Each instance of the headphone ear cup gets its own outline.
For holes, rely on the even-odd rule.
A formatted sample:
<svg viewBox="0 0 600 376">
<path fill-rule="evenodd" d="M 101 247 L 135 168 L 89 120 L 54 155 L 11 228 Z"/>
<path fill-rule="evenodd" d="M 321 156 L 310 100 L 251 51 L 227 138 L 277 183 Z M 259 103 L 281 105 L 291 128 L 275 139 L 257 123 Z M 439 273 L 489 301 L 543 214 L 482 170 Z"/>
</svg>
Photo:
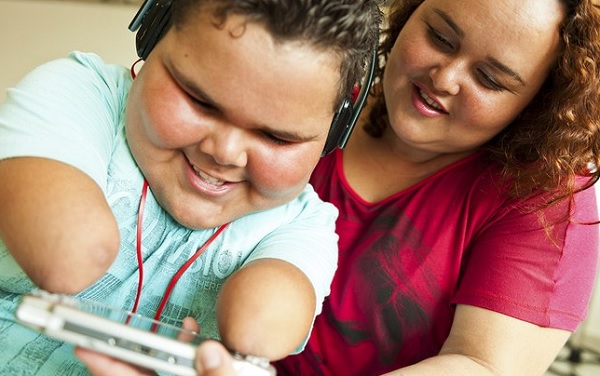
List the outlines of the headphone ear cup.
<svg viewBox="0 0 600 376">
<path fill-rule="evenodd" d="M 331 152 L 336 148 L 344 146 L 352 131 L 353 127 L 352 120 L 354 111 L 350 99 L 345 98 L 337 110 L 333 118 L 324 148 L 322 152 L 321 156 L 325 156 Z"/>
<path fill-rule="evenodd" d="M 136 35 L 136 47 L 138 56 L 144 60 L 146 59 L 152 50 L 168 29 L 170 25 L 170 8 L 173 0 L 157 0 L 150 4 L 144 4 L 132 22 L 132 26 L 135 22 L 139 23 L 139 29 Z"/>
<path fill-rule="evenodd" d="M 373 49 L 371 53 L 371 57 L 367 71 L 367 75 L 354 103 L 350 98 L 345 98 L 335 113 L 325 145 L 321 155 L 322 157 L 328 154 L 336 148 L 344 148 L 358 120 L 360 114 L 365 105 L 369 91 L 373 82 L 378 59 L 378 47 L 379 39 L 378 36 L 375 40 Z"/>
</svg>

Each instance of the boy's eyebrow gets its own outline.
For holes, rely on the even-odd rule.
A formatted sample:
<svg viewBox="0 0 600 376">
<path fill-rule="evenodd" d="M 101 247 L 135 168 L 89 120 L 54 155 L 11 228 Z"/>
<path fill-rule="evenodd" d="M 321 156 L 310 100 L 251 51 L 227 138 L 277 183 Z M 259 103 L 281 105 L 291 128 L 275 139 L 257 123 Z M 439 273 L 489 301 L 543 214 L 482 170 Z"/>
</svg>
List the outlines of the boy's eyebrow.
<svg viewBox="0 0 600 376">
<path fill-rule="evenodd" d="M 192 81 L 188 80 L 186 76 L 180 73 L 174 65 L 170 65 L 170 69 L 171 74 L 180 87 L 191 94 L 191 96 L 203 102 L 208 106 L 214 108 L 215 111 L 222 112 L 220 107 L 215 100 L 214 100 L 194 83 Z"/>
<path fill-rule="evenodd" d="M 489 63 L 502 72 L 510 76 L 517 81 L 522 85 L 525 85 L 525 82 L 521 76 L 516 72 L 504 64 L 499 61 L 495 58 L 488 56 Z M 465 33 L 454 21 L 451 16 L 442 10 L 437 8 L 433 11 L 447 23 L 450 28 L 463 40 Z"/>
<path fill-rule="evenodd" d="M 191 96 L 203 102 L 217 113 L 224 114 L 222 107 L 218 102 L 214 100 L 203 90 L 194 83 L 189 80 L 183 75 L 173 66 L 171 66 L 171 73 L 178 84 L 191 94 Z M 253 127 L 283 140 L 290 142 L 306 142 L 314 140 L 318 138 L 320 134 L 310 135 L 305 135 L 295 132 L 278 129 L 273 128 L 264 124 L 255 124 Z"/>
</svg>

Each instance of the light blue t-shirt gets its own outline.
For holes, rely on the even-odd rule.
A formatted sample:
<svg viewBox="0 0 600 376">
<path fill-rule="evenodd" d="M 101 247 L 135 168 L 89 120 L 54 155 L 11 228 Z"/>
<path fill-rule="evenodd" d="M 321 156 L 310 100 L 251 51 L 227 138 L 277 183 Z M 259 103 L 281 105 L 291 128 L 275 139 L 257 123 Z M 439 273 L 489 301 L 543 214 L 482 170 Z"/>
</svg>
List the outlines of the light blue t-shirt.
<svg viewBox="0 0 600 376">
<path fill-rule="evenodd" d="M 31 73 L 15 88 L 9 90 L 6 101 L 0 108 L 0 159 L 22 156 L 33 156 L 54 159 L 73 165 L 90 175 L 103 190 L 117 220 L 121 236 L 121 250 L 116 260 L 104 276 L 77 296 L 127 310 L 132 309 L 138 284 L 138 268 L 136 256 L 136 228 L 143 178 L 128 148 L 124 127 L 124 113 L 127 96 L 132 81 L 128 68 L 106 64 L 96 55 L 76 52 L 66 58 L 44 64 Z M 322 300 L 327 296 L 337 263 L 337 236 L 334 231 L 337 211 L 332 205 L 321 201 L 311 187 L 307 186 L 297 198 L 285 205 L 246 216 L 234 221 L 187 270 L 176 285 L 161 316 L 161 320 L 180 327 L 183 317 L 192 316 L 199 322 L 203 334 L 218 338 L 215 313 L 215 303 L 221 285 L 231 273 L 250 261 L 262 258 L 279 258 L 294 264 L 306 274 L 314 286 L 317 298 L 316 312 L 320 313 Z M 15 323 L 14 311 L 20 296 L 35 288 L 0 240 L 0 375 L 71 375 L 88 374 L 73 354 L 71 346 L 48 338 Z M 149 189 L 142 223 L 144 272 L 143 289 L 138 312 L 146 316 L 153 317 L 171 279 L 179 269 L 216 230 L 193 230 L 180 225 L 160 207 Z"/>
</svg>

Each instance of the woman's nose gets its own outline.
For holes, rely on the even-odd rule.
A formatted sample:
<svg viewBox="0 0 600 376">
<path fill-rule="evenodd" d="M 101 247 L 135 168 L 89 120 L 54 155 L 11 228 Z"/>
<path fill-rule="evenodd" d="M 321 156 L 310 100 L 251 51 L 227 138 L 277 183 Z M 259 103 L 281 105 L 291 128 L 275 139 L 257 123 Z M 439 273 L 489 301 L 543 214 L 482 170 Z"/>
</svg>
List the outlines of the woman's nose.
<svg viewBox="0 0 600 376">
<path fill-rule="evenodd" d="M 247 143 L 245 142 L 247 137 L 241 129 L 228 125 L 220 125 L 212 129 L 210 134 L 205 137 L 199 144 L 199 148 L 203 153 L 211 156 L 217 164 L 240 167 L 245 166 L 247 162 Z"/>
<path fill-rule="evenodd" d="M 457 95 L 460 91 L 461 81 L 467 73 L 463 68 L 463 63 L 457 60 L 452 60 L 435 66 L 431 69 L 429 75 L 432 81 L 433 86 L 438 92 L 453 95 Z"/>
</svg>

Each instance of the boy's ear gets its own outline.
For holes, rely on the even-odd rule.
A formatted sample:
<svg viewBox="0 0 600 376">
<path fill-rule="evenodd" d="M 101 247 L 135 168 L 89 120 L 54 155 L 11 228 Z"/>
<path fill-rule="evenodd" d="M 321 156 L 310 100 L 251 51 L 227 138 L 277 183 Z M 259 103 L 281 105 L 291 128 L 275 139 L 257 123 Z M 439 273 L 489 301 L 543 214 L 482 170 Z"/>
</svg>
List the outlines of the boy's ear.
<svg viewBox="0 0 600 376">
<path fill-rule="evenodd" d="M 170 25 L 171 14 L 170 9 L 173 0 L 145 0 L 128 27 L 132 32 L 137 30 L 136 39 L 136 46 L 137 54 L 141 59 L 145 60 L 158 42 L 168 29 Z"/>
</svg>

